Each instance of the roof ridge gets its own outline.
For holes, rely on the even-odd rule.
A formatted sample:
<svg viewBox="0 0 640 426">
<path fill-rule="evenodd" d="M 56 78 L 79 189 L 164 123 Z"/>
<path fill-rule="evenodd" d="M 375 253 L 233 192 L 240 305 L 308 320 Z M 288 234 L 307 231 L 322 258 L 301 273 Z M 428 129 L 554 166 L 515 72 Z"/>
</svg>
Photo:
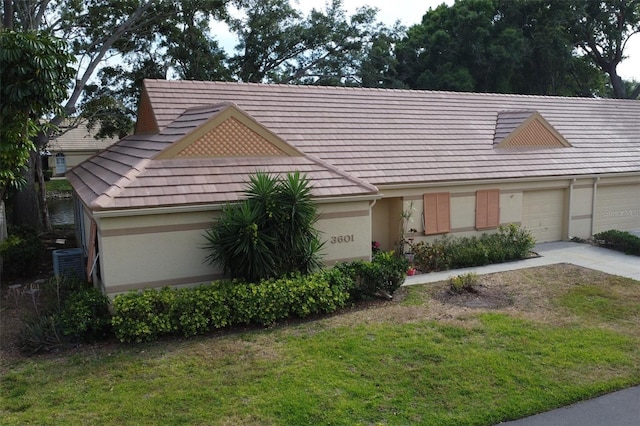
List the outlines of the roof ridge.
<svg viewBox="0 0 640 426">
<path fill-rule="evenodd" d="M 303 88 L 306 90 L 325 90 L 348 91 L 377 92 L 387 92 L 421 94 L 444 94 L 462 96 L 493 97 L 526 98 L 549 99 L 576 99 L 605 102 L 618 102 L 623 101 L 636 102 L 640 102 L 640 100 L 595 97 L 550 95 L 528 94 L 500 93 L 494 92 L 476 92 L 445 90 L 413 89 L 391 88 L 364 87 L 348 86 L 329 86 L 297 84 L 271 83 L 263 83 L 232 81 L 207 81 L 183 80 L 145 79 L 145 81 L 168 82 L 172 84 L 213 85 L 238 86 L 275 87 L 291 88 L 298 90 Z"/>
</svg>

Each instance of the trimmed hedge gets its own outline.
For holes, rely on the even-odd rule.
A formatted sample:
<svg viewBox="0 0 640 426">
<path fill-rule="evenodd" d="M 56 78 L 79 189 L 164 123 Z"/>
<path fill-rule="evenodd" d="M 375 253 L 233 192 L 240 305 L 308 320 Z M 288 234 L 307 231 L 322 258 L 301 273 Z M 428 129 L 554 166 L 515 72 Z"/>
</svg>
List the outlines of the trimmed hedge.
<svg viewBox="0 0 640 426">
<path fill-rule="evenodd" d="M 186 337 L 205 333 L 223 327 L 244 324 L 272 325 L 289 317 L 303 317 L 315 314 L 332 312 L 345 305 L 349 298 L 349 289 L 354 284 L 338 270 L 328 270 L 305 276 L 295 275 L 278 279 L 271 279 L 255 284 L 238 281 L 220 281 L 198 287 L 177 289 L 168 287 L 161 290 L 148 289 L 140 292 L 132 292 L 116 296 L 113 302 L 114 314 L 112 321 L 113 332 L 123 342 L 138 342 L 154 340 L 164 335 L 182 335 Z"/>
<path fill-rule="evenodd" d="M 594 233 L 593 239 L 596 244 L 603 247 L 623 252 L 630 255 L 640 256 L 640 237 L 639 237 L 628 232 L 616 230 L 610 230 L 595 234 Z"/>
<path fill-rule="evenodd" d="M 501 226 L 496 234 L 484 234 L 479 237 L 464 237 L 460 238 L 446 237 L 436 240 L 432 243 L 420 242 L 410 245 L 414 256 L 414 264 L 421 272 L 431 272 L 497 263 L 525 258 L 535 245 L 535 240 L 531 235 L 529 231 L 516 225 L 512 224 L 507 226 Z"/>
</svg>

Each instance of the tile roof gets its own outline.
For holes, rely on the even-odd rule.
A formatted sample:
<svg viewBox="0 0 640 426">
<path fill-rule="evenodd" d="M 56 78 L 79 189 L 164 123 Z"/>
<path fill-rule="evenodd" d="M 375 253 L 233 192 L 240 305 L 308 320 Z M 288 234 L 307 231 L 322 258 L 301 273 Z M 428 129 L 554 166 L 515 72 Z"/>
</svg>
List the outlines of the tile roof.
<svg viewBox="0 0 640 426">
<path fill-rule="evenodd" d="M 97 139 L 93 136 L 97 133 L 97 129 L 88 129 L 85 122 L 81 122 L 77 126 L 71 127 L 63 124 L 60 127 L 61 134 L 50 140 L 47 146 L 51 150 L 63 152 L 68 151 L 99 151 L 106 148 L 119 140 L 116 138 Z"/>
<path fill-rule="evenodd" d="M 187 204 L 215 204 L 236 201 L 241 197 L 251 174 L 259 171 L 280 174 L 292 171 L 299 171 L 307 175 L 313 187 L 312 194 L 316 197 L 355 196 L 374 196 L 377 192 L 376 188 L 345 173 L 317 158 L 302 154 L 292 148 L 288 150 L 293 156 L 283 153 L 277 156 L 197 157 L 180 157 L 163 158 L 163 153 L 223 112 L 233 107 L 229 102 L 188 109 L 156 134 L 142 134 L 129 136 L 69 171 L 67 177 L 82 200 L 94 210 L 171 206 Z M 242 113 L 232 113 L 242 120 Z"/>
<path fill-rule="evenodd" d="M 375 185 L 397 185 L 426 182 L 633 172 L 640 172 L 640 101 L 603 99 L 400 90 L 186 81 L 145 80 L 145 89 L 159 127 L 166 127 L 187 108 L 221 102 L 232 102 L 284 140 L 306 153 L 316 156 L 354 176 Z M 501 149 L 494 147 L 498 115 L 507 111 L 537 111 L 572 147 L 561 148 L 523 147 Z"/>
</svg>

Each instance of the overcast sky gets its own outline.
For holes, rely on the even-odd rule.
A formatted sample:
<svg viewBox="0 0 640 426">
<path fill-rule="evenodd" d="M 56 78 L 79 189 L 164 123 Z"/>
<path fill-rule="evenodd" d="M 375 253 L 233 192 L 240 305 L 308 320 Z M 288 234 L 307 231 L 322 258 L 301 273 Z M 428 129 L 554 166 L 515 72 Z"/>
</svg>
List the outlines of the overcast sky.
<svg viewBox="0 0 640 426">
<path fill-rule="evenodd" d="M 342 0 L 348 16 L 353 14 L 356 9 L 365 4 L 378 9 L 378 20 L 391 27 L 397 20 L 407 27 L 420 22 L 425 12 L 430 8 L 434 8 L 443 3 L 453 4 L 453 0 Z M 625 79 L 634 79 L 640 82 L 640 34 L 635 34 L 630 40 L 625 50 L 628 57 L 618 67 L 618 73 Z M 222 47 L 229 53 L 233 53 L 237 40 L 228 31 L 224 25 L 217 25 L 214 30 L 217 38 Z M 293 0 L 291 5 L 307 14 L 312 8 L 325 9 L 326 0 Z"/>
</svg>

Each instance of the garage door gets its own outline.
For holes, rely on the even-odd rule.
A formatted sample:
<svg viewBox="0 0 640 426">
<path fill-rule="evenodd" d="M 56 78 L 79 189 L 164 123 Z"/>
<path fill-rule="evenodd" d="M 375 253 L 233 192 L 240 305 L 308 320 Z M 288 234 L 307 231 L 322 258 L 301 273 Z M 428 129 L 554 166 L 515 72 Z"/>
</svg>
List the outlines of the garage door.
<svg viewBox="0 0 640 426">
<path fill-rule="evenodd" d="M 640 185 L 622 185 L 618 186 L 602 186 L 598 187 L 596 197 L 596 215 L 594 227 L 594 233 L 605 231 L 611 229 L 623 230 L 627 231 L 636 230 L 640 230 Z"/>
<path fill-rule="evenodd" d="M 522 225 L 531 231 L 538 243 L 545 242 L 562 240 L 563 236 L 564 208 L 564 190 L 558 190 L 528 191 L 523 193 Z"/>
</svg>

